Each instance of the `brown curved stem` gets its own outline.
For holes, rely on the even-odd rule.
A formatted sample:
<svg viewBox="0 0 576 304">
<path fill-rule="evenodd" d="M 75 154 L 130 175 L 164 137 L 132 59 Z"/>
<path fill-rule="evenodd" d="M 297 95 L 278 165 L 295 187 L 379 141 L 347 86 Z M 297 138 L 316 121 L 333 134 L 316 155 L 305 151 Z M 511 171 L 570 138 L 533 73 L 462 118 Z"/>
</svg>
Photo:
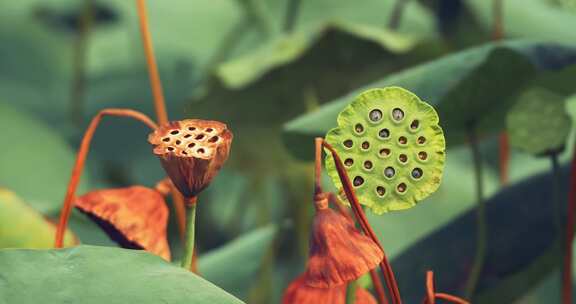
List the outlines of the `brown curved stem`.
<svg viewBox="0 0 576 304">
<path fill-rule="evenodd" d="M 153 97 L 153 101 L 158 123 L 162 125 L 168 122 L 168 117 L 166 109 L 164 95 L 159 73 L 155 57 L 153 45 L 148 23 L 148 16 L 146 8 L 145 0 L 136 0 L 139 18 L 140 32 L 141 32 L 143 47 L 145 52 L 148 71 Z M 184 241 L 186 230 L 186 213 L 185 200 L 179 191 L 172 185 L 172 198 L 174 205 L 181 240 Z"/>
<path fill-rule="evenodd" d="M 449 294 L 441 293 L 436 293 L 435 296 L 436 298 L 458 304 L 468 304 L 471 303 L 463 299 Z"/>
<path fill-rule="evenodd" d="M 152 129 L 156 129 L 157 125 L 149 117 L 142 113 L 131 109 L 105 109 L 101 111 L 93 118 L 83 136 L 68 186 L 62 209 L 60 215 L 59 223 L 57 229 L 55 239 L 55 248 L 62 248 L 64 235 L 73 205 L 72 200 L 74 199 L 76 190 L 83 170 L 86 158 L 90 148 L 91 141 L 98 126 L 101 120 L 105 116 L 114 116 L 132 118 L 145 124 Z"/>
<path fill-rule="evenodd" d="M 365 234 L 371 238 L 380 248 L 384 252 L 384 257 L 380 265 L 380 267 L 384 275 L 385 280 L 390 292 L 393 304 L 401 304 L 402 302 L 397 283 L 393 272 L 384 250 L 379 240 L 372 229 L 356 196 L 351 182 L 349 176 L 348 176 L 342 161 L 337 152 L 331 145 L 324 141 L 322 141 L 323 146 L 330 151 L 333 157 L 337 172 L 342 183 L 344 191 L 351 205 L 353 211 Z"/>
</svg>

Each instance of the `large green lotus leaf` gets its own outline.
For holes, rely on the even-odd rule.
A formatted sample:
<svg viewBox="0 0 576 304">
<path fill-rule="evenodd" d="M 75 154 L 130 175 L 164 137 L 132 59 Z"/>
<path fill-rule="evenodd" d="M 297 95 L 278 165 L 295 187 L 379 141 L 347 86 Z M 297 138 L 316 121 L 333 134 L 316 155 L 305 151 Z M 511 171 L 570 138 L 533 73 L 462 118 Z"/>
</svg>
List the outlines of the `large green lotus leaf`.
<svg viewBox="0 0 576 304">
<path fill-rule="evenodd" d="M 247 86 L 251 83 L 257 81 L 271 71 L 288 65 L 301 58 L 317 44 L 321 43 L 331 31 L 340 32 L 357 38 L 375 43 L 391 53 L 404 53 L 414 46 L 415 40 L 411 37 L 388 31 L 382 28 L 352 23 L 335 22 L 324 25 L 316 29 L 308 31 L 300 31 L 290 35 L 280 36 L 256 50 L 246 55 L 222 64 L 218 69 L 216 75 L 222 82 L 224 86 L 230 89 L 237 90 Z"/>
<path fill-rule="evenodd" d="M 445 142 L 442 130 L 438 124 L 438 116 L 434 108 L 422 101 L 413 93 L 398 87 L 389 87 L 381 89 L 374 89 L 364 92 L 354 99 L 338 116 L 338 126 L 327 133 L 326 140 L 339 152 L 361 203 L 367 206 L 377 214 L 410 208 L 436 190 L 440 184 L 445 160 Z M 326 157 L 326 168 L 334 183 L 341 189 L 341 184 L 332 156 Z"/>
<path fill-rule="evenodd" d="M 16 193 L 36 210 L 45 215 L 53 215 L 59 210 L 66 190 L 75 156 L 67 143 L 46 124 L 39 121 L 34 117 L 19 111 L 6 104 L 0 103 L 0 141 L 4 145 L 0 151 L 0 184 Z M 79 192 L 85 191 L 89 174 L 85 173 L 80 184 Z"/>
<path fill-rule="evenodd" d="M 54 243 L 54 239 L 56 228 L 55 224 L 48 221 L 39 213 L 24 202 L 13 192 L 5 188 L 0 188 L 0 248 L 52 248 Z M 76 239 L 72 232 L 68 230 L 65 236 L 64 246 L 71 246 L 76 243 Z"/>
<path fill-rule="evenodd" d="M 534 88 L 523 92 L 508 113 L 507 118 L 507 130 L 510 140 L 511 145 L 531 154 L 538 155 L 561 151 L 564 147 L 571 129 L 571 120 L 566 112 L 565 99 L 547 90 L 538 88 Z"/>
<path fill-rule="evenodd" d="M 193 303 L 197 304 L 230 303 L 243 303 L 223 290 L 188 271 L 166 262 L 158 257 L 142 251 L 129 250 L 117 248 L 90 246 L 80 246 L 61 250 L 43 250 L 9 249 L 0 250 L 0 276 L 2 280 L 0 287 L 0 303 L 84 303 L 89 304 L 112 303 Z"/>
<path fill-rule="evenodd" d="M 576 52 L 576 46 L 529 41 L 507 41 L 500 43 L 491 43 L 443 57 L 387 76 L 324 104 L 314 111 L 302 115 L 290 121 L 284 125 L 284 140 L 287 146 L 293 154 L 300 158 L 310 158 L 311 154 L 307 152 L 313 150 L 313 138 L 321 136 L 334 126 L 334 122 L 339 112 L 357 95 L 369 88 L 382 87 L 393 85 L 401 86 L 413 92 L 434 106 L 438 106 L 446 102 L 447 95 L 451 94 L 454 98 L 458 97 L 457 92 L 464 88 L 467 79 L 475 72 L 482 72 L 482 66 L 489 64 L 488 58 L 501 60 L 510 56 L 489 56 L 497 50 L 513 50 L 528 56 L 531 62 L 541 70 L 557 68 L 574 63 Z M 468 115 L 477 115 L 482 114 L 487 110 L 483 108 L 480 113 L 462 113 Z M 440 113 L 441 126 L 445 126 L 445 117 Z M 504 61 L 503 65 L 512 70 L 516 69 Z M 486 75 L 489 80 L 499 75 Z M 506 82 L 515 80 L 517 75 L 513 75 L 512 80 L 507 78 Z M 447 134 L 453 130 L 445 128 Z M 458 143 L 449 141 L 448 145 Z M 487 80 L 482 82 L 491 84 Z M 472 79 L 467 82 L 470 85 Z"/>
<path fill-rule="evenodd" d="M 507 0 L 502 2 L 503 4 L 504 27 L 505 33 L 508 36 L 533 38 L 544 39 L 548 41 L 575 41 L 576 33 L 571 29 L 576 28 L 576 14 L 568 10 L 553 6 L 550 1 L 538 0 Z M 465 3 L 473 12 L 477 18 L 488 31 L 491 31 L 493 24 L 493 10 L 492 1 L 478 0 L 466 0 Z"/>
<path fill-rule="evenodd" d="M 216 284 L 239 298 L 246 299 L 250 288 L 253 287 L 254 283 L 262 264 L 264 257 L 270 248 L 275 237 L 278 231 L 278 227 L 274 225 L 268 225 L 251 231 L 224 245 L 201 256 L 198 263 L 199 271 L 202 277 Z"/>
</svg>

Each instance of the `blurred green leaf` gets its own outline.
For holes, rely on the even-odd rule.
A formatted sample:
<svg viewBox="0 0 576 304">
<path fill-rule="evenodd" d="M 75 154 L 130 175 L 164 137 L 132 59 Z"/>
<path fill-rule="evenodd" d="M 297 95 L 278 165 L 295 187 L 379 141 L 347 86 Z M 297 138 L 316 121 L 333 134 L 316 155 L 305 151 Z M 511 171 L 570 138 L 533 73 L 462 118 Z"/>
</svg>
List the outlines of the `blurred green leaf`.
<svg viewBox="0 0 576 304">
<path fill-rule="evenodd" d="M 158 257 L 145 252 L 115 248 L 90 246 L 81 246 L 62 250 L 38 250 L 8 249 L 0 250 L 0 275 L 3 279 L 0 288 L 0 303 L 63 303 L 67 302 L 82 303 L 193 303 L 202 304 L 223 303 L 244 303 L 221 289 L 188 271 L 170 264 Z"/>
<path fill-rule="evenodd" d="M 560 42 L 576 40 L 576 34 L 573 30 L 576 26 L 576 15 L 568 10 L 552 6 L 551 1 L 535 0 L 503 0 L 503 22 L 506 36 L 545 39 L 548 41 L 558 41 Z M 493 26 L 493 6 L 492 1 L 480 0 L 466 0 L 465 2 L 486 29 L 491 30 Z"/>
<path fill-rule="evenodd" d="M 565 99 L 547 90 L 535 88 L 524 92 L 519 96 L 517 101 L 508 113 L 507 120 L 507 130 L 510 140 L 511 146 L 519 148 L 534 155 L 541 155 L 549 153 L 556 153 L 562 150 L 566 144 L 567 138 L 571 129 L 571 121 L 565 109 Z"/>
<path fill-rule="evenodd" d="M 245 234 L 230 242 L 220 248 L 213 250 L 201 256 L 198 265 L 200 274 L 205 278 L 223 288 L 232 294 L 240 298 L 246 298 L 250 289 L 255 281 L 254 279 L 257 275 L 265 255 L 270 248 L 275 237 L 278 231 L 278 227 L 274 225 L 269 225 Z"/>
<path fill-rule="evenodd" d="M 56 225 L 50 222 L 19 198 L 16 194 L 5 188 L 0 188 L 0 248 L 52 248 L 54 244 Z M 65 246 L 71 246 L 75 244 L 77 240 L 69 229 L 65 236 Z"/>
<path fill-rule="evenodd" d="M 41 122 L 37 118 L 16 110 L 6 104 L 0 104 L 0 133 L 0 140 L 4 145 L 0 152 L 0 184 L 12 190 L 20 196 L 36 210 L 45 215 L 54 215 L 59 209 L 65 193 L 75 156 L 73 152 L 65 141 L 47 125 Z M 85 173 L 80 184 L 79 192 L 85 191 L 89 174 Z"/>
<path fill-rule="evenodd" d="M 434 106 L 443 106 L 446 98 L 465 98 L 466 90 L 475 85 L 474 80 L 483 77 L 488 79 L 478 84 L 486 88 L 493 85 L 495 90 L 500 85 L 495 81 L 500 79 L 497 63 L 502 63 L 502 69 L 507 68 L 506 75 L 515 70 L 514 62 L 525 66 L 521 59 L 516 60 L 507 66 L 508 62 L 500 61 L 507 58 L 511 51 L 523 54 L 540 70 L 557 68 L 574 63 L 576 59 L 576 47 L 571 45 L 551 44 L 542 42 L 520 41 L 506 41 L 501 43 L 491 43 L 449 55 L 442 58 L 389 75 L 382 79 L 362 87 L 325 104 L 316 110 L 302 115 L 290 121 L 284 125 L 284 141 L 291 152 L 300 158 L 309 158 L 310 154 L 304 151 L 312 151 L 313 138 L 324 134 L 335 125 L 337 115 L 345 106 L 361 92 L 370 88 L 378 88 L 392 85 L 400 86 L 413 92 Z M 489 94 L 509 94 L 507 89 L 502 92 L 486 91 L 488 92 L 477 91 L 478 94 L 485 98 L 487 102 L 493 99 Z M 449 114 L 455 119 L 459 115 L 476 115 L 498 109 L 482 108 L 482 113 L 465 110 L 457 115 Z M 448 126 L 444 128 L 448 138 L 453 131 L 457 141 L 460 130 Z M 524 75 L 514 75 L 505 81 L 522 83 L 521 79 Z M 446 122 L 440 107 L 440 124 L 444 127 Z M 473 101 L 464 99 L 459 101 L 463 105 Z M 493 72 L 497 74 L 481 75 L 485 72 Z M 497 51 L 501 55 L 490 56 Z M 447 141 L 449 145 L 459 142 Z M 488 59 L 497 60 L 492 62 Z"/>
</svg>

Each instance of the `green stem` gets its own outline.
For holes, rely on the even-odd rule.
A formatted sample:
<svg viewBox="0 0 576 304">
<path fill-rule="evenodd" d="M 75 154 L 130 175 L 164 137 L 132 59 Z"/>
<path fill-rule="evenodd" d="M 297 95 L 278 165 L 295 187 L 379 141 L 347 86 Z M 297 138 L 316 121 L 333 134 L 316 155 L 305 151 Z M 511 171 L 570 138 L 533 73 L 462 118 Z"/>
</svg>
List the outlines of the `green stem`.
<svg viewBox="0 0 576 304">
<path fill-rule="evenodd" d="M 483 182 L 482 163 L 478 140 L 475 130 L 475 126 L 471 126 L 468 131 L 469 141 L 473 159 L 475 176 L 477 203 L 477 209 L 476 246 L 476 251 L 473 265 L 466 284 L 465 292 L 467 299 L 472 299 L 484 266 L 486 251 L 486 245 L 487 231 L 485 209 L 483 194 Z"/>
<path fill-rule="evenodd" d="M 300 8 L 301 0 L 288 0 L 288 1 L 285 18 L 283 28 L 283 32 L 286 33 L 290 33 L 294 30 L 296 23 L 296 22 Z"/>
<path fill-rule="evenodd" d="M 348 283 L 346 290 L 346 304 L 354 304 L 355 302 L 355 298 L 357 285 L 355 281 L 352 281 Z"/>
<path fill-rule="evenodd" d="M 192 203 L 194 204 L 189 204 L 188 208 L 188 212 L 186 230 L 186 241 L 184 249 L 184 254 L 181 266 L 187 270 L 191 269 L 191 265 L 192 265 L 195 246 L 195 228 L 196 206 L 196 202 Z"/>
</svg>

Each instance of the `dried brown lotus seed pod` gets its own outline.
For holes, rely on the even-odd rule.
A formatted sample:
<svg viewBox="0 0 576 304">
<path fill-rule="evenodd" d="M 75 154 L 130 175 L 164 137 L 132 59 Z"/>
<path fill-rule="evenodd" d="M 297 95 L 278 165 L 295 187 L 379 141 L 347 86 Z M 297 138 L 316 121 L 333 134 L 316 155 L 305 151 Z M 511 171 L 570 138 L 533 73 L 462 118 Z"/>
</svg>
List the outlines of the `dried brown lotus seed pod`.
<svg viewBox="0 0 576 304">
<path fill-rule="evenodd" d="M 226 124 L 216 121 L 193 119 L 174 121 L 161 126 L 148 136 L 148 140 L 153 146 L 153 152 L 160 160 L 167 174 L 178 189 L 185 197 L 190 199 L 195 197 L 206 187 L 216 175 L 228 157 L 233 136 Z"/>
</svg>

